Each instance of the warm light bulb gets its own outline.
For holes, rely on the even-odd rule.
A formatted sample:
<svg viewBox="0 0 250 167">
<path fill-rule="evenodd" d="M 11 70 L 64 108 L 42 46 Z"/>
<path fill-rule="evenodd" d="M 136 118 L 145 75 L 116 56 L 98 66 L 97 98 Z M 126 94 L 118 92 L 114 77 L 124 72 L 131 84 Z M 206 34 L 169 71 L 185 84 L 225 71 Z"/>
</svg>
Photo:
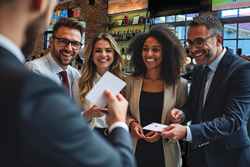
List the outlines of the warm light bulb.
<svg viewBox="0 0 250 167">
<path fill-rule="evenodd" d="M 60 17 L 60 10 L 61 9 L 57 10 L 57 16 Z"/>
</svg>

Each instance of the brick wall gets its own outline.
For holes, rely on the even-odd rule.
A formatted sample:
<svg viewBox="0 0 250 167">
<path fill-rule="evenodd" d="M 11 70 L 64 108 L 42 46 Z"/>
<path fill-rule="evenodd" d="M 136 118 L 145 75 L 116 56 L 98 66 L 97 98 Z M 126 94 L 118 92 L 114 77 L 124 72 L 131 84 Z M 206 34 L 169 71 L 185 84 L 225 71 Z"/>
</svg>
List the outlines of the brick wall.
<svg viewBox="0 0 250 167">
<path fill-rule="evenodd" d="M 107 13 L 107 0 L 95 0 L 95 6 L 89 5 L 89 0 L 74 0 L 74 1 L 62 4 L 60 4 L 60 9 L 63 10 L 63 9 L 76 8 L 78 4 L 81 9 L 81 13 L 80 17 L 77 17 L 77 19 L 82 20 L 86 22 L 85 37 L 85 46 L 86 48 L 88 44 L 93 36 L 94 35 L 98 33 L 104 32 L 105 27 L 106 23 Z M 43 51 L 43 37 L 42 37 L 38 44 L 36 49 L 33 55 L 37 55 L 42 53 Z M 57 9 L 57 8 L 58 7 L 54 8 Z"/>
</svg>

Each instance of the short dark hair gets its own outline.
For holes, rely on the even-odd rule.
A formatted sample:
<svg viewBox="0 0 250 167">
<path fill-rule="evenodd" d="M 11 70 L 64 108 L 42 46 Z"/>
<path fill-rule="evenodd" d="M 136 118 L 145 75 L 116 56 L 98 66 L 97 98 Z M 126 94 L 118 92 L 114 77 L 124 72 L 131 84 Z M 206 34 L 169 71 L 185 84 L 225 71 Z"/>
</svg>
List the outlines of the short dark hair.
<svg viewBox="0 0 250 167">
<path fill-rule="evenodd" d="M 160 73 L 161 77 L 165 80 L 165 83 L 169 86 L 175 85 L 175 84 L 179 82 L 181 72 L 185 65 L 186 61 L 186 54 L 183 46 L 181 42 L 174 33 L 173 30 L 167 28 L 162 25 L 156 25 L 150 29 L 149 33 L 144 33 L 137 35 L 133 41 L 129 46 L 128 50 L 128 54 L 132 55 L 132 62 L 134 69 L 133 77 L 141 76 L 145 76 L 147 69 L 142 57 L 142 51 L 144 43 L 148 37 L 152 37 L 156 38 L 159 43 L 163 46 L 162 59 L 162 64 Z"/>
<path fill-rule="evenodd" d="M 193 27 L 193 26 L 204 25 L 208 28 L 209 32 L 212 36 L 214 34 L 218 35 L 222 35 L 223 29 L 221 21 L 216 17 L 215 17 L 211 15 L 201 15 L 196 17 L 188 23 L 188 26 Z"/>
<path fill-rule="evenodd" d="M 53 28 L 53 36 L 57 36 L 54 34 L 56 34 L 59 28 L 63 26 L 66 27 L 73 29 L 76 29 L 80 31 L 81 35 L 81 38 L 84 32 L 84 28 L 83 26 L 77 19 L 73 18 L 60 18 L 55 24 Z"/>
</svg>

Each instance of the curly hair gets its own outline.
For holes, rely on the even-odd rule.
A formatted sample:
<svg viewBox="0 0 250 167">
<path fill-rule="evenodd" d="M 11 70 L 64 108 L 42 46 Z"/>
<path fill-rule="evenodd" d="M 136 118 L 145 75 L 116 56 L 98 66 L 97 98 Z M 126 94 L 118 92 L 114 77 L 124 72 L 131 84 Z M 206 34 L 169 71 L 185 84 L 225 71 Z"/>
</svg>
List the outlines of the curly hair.
<svg viewBox="0 0 250 167">
<path fill-rule="evenodd" d="M 93 87 L 94 82 L 94 78 L 96 74 L 96 64 L 91 60 L 92 56 L 93 48 L 96 42 L 102 40 L 102 39 L 108 41 L 114 50 L 114 59 L 111 65 L 110 66 L 109 71 L 116 76 L 124 81 L 124 77 L 121 71 L 121 70 L 123 63 L 123 59 L 121 55 L 120 50 L 118 45 L 112 36 L 106 33 L 101 33 L 96 35 L 91 39 L 91 40 L 86 50 L 84 60 L 84 64 L 82 70 L 82 75 L 79 80 L 79 91 L 80 101 L 82 106 L 87 103 L 86 96 L 88 93 Z"/>
<path fill-rule="evenodd" d="M 144 33 L 137 35 L 131 44 L 130 44 L 127 52 L 132 56 L 131 60 L 134 68 L 134 73 L 132 74 L 134 77 L 145 76 L 147 71 L 147 68 L 143 60 L 142 55 L 142 51 L 144 43 L 148 37 L 152 37 L 156 38 L 159 43 L 163 46 L 162 59 L 160 74 L 160 76 L 164 79 L 167 86 L 171 86 L 174 85 L 179 82 L 181 72 L 185 65 L 186 61 L 186 54 L 183 45 L 173 32 L 173 30 L 167 28 L 162 25 L 156 25 L 150 29 L 149 33 Z"/>
</svg>

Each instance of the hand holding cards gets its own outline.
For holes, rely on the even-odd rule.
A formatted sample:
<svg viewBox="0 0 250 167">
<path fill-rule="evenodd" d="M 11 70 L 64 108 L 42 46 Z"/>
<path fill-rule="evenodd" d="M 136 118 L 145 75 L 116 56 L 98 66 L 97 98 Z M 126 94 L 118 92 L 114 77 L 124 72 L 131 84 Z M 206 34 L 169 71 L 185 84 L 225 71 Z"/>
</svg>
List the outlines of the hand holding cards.
<svg viewBox="0 0 250 167">
<path fill-rule="evenodd" d="M 87 99 L 97 106 L 102 109 L 106 107 L 108 103 L 108 98 L 104 95 L 104 91 L 107 89 L 114 95 L 116 96 L 123 88 L 126 84 L 126 83 L 108 71 L 107 71 L 94 86 L 87 95 L 86 98 Z"/>
<path fill-rule="evenodd" d="M 154 123 L 154 122 L 144 127 L 143 128 L 143 129 L 151 131 L 160 132 L 161 132 L 162 129 L 168 126 L 166 125 L 161 124 L 157 123 Z"/>
</svg>

